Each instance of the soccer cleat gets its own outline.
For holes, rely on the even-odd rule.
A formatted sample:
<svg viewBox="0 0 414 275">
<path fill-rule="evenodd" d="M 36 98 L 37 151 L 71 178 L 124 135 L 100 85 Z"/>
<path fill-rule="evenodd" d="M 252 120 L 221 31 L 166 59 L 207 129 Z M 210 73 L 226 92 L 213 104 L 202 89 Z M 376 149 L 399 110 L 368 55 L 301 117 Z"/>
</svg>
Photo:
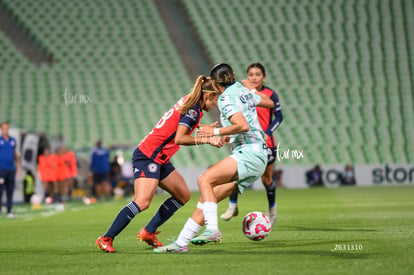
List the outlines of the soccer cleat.
<svg viewBox="0 0 414 275">
<path fill-rule="evenodd" d="M 11 212 L 7 214 L 7 218 L 16 218 L 16 215 L 13 213 Z"/>
<path fill-rule="evenodd" d="M 195 245 L 202 245 L 206 244 L 210 242 L 221 242 L 223 238 L 223 237 L 220 231 L 206 230 L 202 233 L 202 234 L 196 237 L 191 240 L 191 243 Z"/>
<path fill-rule="evenodd" d="M 225 213 L 223 213 L 220 217 L 221 219 L 225 221 L 229 221 L 232 217 L 236 217 L 238 214 L 238 209 L 237 204 L 234 204 L 230 203 L 228 208 Z"/>
<path fill-rule="evenodd" d="M 112 253 L 116 252 L 112 245 L 113 239 L 110 237 L 106 237 L 100 236 L 96 241 L 96 242 L 95 246 L 104 251 L 105 252 Z"/>
<path fill-rule="evenodd" d="M 171 243 L 165 246 L 163 246 L 157 247 L 153 249 L 153 252 L 157 254 L 172 253 L 184 253 L 188 251 L 188 247 L 186 246 L 182 247 L 175 243 L 177 242 L 173 241 Z"/>
<path fill-rule="evenodd" d="M 158 231 L 154 233 L 152 233 L 148 232 L 145 228 L 143 228 L 138 232 L 137 237 L 137 239 L 141 239 L 139 240 L 144 241 L 149 245 L 150 245 L 154 248 L 161 247 L 164 245 L 158 240 L 156 235 L 160 234 L 160 232 Z"/>
<path fill-rule="evenodd" d="M 272 225 L 273 226 L 277 219 L 277 204 L 275 204 L 275 206 L 271 208 L 269 208 L 268 216 L 270 221 Z"/>
</svg>

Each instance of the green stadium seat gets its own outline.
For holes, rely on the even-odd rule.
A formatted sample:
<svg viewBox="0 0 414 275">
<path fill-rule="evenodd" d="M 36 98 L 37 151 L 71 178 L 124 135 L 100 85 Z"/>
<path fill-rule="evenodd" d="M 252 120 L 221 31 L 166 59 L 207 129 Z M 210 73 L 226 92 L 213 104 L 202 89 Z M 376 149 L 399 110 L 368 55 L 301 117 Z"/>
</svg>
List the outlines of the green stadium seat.
<svg viewBox="0 0 414 275">
<path fill-rule="evenodd" d="M 239 79 L 244 78 L 246 66 L 255 60 L 264 63 L 268 73 L 266 84 L 278 91 L 285 117 L 285 121 L 275 134 L 288 146 L 300 146 L 309 157 L 298 161 L 287 160 L 288 164 L 308 164 L 327 162 L 383 163 L 388 162 L 414 162 L 414 128 L 406 125 L 414 125 L 413 66 L 414 9 L 412 1 L 399 0 L 381 3 L 365 0 L 355 0 L 330 2 L 319 0 L 306 2 L 281 0 L 260 0 L 254 8 L 248 0 L 204 1 L 183 0 L 183 4 L 213 63 L 225 61 L 232 65 Z M 32 1 L 30 6 L 23 0 L 4 0 L 7 4 L 41 44 L 54 53 L 57 63 L 50 67 L 31 65 L 4 35 L 0 32 L 0 61 L 3 66 L 0 72 L 0 117 L 9 117 L 21 126 L 52 135 L 63 134 L 71 147 L 93 145 L 100 135 L 104 136 L 106 144 L 128 142 L 136 143 L 147 134 L 164 112 L 193 86 L 152 0 L 114 2 L 106 0 L 98 7 L 88 0 L 57 2 L 51 9 L 51 0 Z M 226 155 L 224 149 L 211 154 L 211 147 L 184 149 L 177 160 L 182 166 L 189 158 L 199 165 L 205 166 Z M 93 104 L 66 106 L 62 95 L 67 87 L 74 93 L 84 93 L 93 97 Z M 252 22 L 251 18 L 260 18 L 260 22 Z M 158 79 L 155 86 L 149 79 Z M 216 26 L 222 26 L 219 36 Z M 336 144 L 339 138 L 342 145 Z"/>
</svg>

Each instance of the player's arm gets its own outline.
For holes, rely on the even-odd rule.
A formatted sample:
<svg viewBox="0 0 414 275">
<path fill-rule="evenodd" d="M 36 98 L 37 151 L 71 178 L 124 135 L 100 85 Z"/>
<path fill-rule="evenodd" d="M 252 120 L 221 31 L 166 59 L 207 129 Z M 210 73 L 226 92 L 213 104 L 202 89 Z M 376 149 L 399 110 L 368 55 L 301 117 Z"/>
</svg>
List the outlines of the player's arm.
<svg viewBox="0 0 414 275">
<path fill-rule="evenodd" d="M 215 128 L 219 132 L 214 134 L 225 136 L 233 135 L 242 133 L 247 132 L 249 131 L 250 127 L 244 116 L 241 112 L 237 112 L 229 118 L 229 120 L 232 124 L 232 125 L 225 127 L 219 128 Z"/>
<path fill-rule="evenodd" d="M 271 111 L 274 117 L 274 118 L 267 129 L 265 130 L 265 134 L 268 136 L 272 135 L 272 134 L 279 126 L 282 123 L 283 119 L 283 115 L 281 109 L 280 103 L 278 97 L 276 93 L 272 93 L 271 97 L 269 98 L 274 102 L 274 106 Z"/>
<path fill-rule="evenodd" d="M 17 170 L 17 174 L 20 178 L 21 174 L 21 170 L 20 159 L 20 155 L 17 150 L 16 148 L 14 151 L 15 164 L 17 169 L 16 172 Z"/>
<path fill-rule="evenodd" d="M 190 130 L 187 126 L 183 125 L 179 125 L 177 128 L 175 140 L 175 144 L 182 145 L 190 145 L 209 144 L 219 148 L 223 146 L 225 142 L 224 138 L 218 137 L 204 137 L 200 136 L 194 137 L 190 135 Z"/>
<path fill-rule="evenodd" d="M 273 100 L 264 94 L 260 92 L 253 90 L 252 93 L 253 91 L 256 95 L 260 96 L 260 100 L 256 106 L 267 108 L 274 108 L 275 104 Z"/>
<path fill-rule="evenodd" d="M 242 133 L 247 132 L 249 131 L 250 127 L 244 116 L 241 112 L 236 112 L 229 117 L 229 121 L 233 124 L 232 125 L 225 127 L 218 128 L 214 127 L 204 127 L 198 131 L 199 135 L 202 136 L 228 136 Z"/>
<path fill-rule="evenodd" d="M 275 104 L 273 100 L 269 100 L 269 97 L 263 93 L 257 91 L 252 83 L 246 79 L 245 79 L 243 80 L 242 81 L 243 85 L 251 91 L 260 96 L 261 98 L 260 102 L 255 106 L 258 106 L 268 108 L 274 108 Z"/>
</svg>

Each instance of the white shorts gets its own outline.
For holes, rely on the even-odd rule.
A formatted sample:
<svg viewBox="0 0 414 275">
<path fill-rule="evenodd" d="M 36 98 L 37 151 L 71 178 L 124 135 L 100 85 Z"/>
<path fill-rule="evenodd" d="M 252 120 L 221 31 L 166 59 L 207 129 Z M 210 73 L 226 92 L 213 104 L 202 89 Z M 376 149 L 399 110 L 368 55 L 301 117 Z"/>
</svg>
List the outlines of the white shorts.
<svg viewBox="0 0 414 275">
<path fill-rule="evenodd" d="M 248 187 L 258 179 L 261 177 L 265 170 L 267 163 L 267 151 L 266 145 L 250 144 L 246 144 L 237 147 L 233 150 L 230 156 L 237 161 L 238 180 L 237 185 L 240 193 L 243 193 L 244 189 Z"/>
</svg>

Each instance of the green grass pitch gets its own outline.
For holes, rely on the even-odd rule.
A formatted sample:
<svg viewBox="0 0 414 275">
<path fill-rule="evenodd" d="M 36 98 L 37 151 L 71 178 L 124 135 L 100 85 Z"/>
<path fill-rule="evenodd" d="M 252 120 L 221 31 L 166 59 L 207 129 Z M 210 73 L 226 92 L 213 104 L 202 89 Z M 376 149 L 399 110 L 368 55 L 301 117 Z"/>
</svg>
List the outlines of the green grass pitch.
<svg viewBox="0 0 414 275">
<path fill-rule="evenodd" d="M 0 274 L 7 274 L 414 274 L 414 185 L 399 186 L 351 187 L 303 189 L 299 190 L 281 189 L 277 191 L 278 211 L 278 221 L 265 241 L 253 242 L 244 237 L 241 231 L 241 222 L 244 215 L 253 210 L 266 211 L 267 200 L 264 191 L 248 191 L 239 198 L 239 216 L 228 222 L 220 221 L 219 226 L 224 236 L 223 243 L 200 246 L 189 246 L 189 253 L 164 255 L 153 254 L 151 248 L 136 239 L 136 233 L 147 223 L 167 194 L 156 195 L 149 209 L 136 217 L 114 242 L 115 254 L 103 253 L 94 247 L 96 238 L 105 232 L 117 213 L 129 200 L 99 202 L 93 205 L 84 205 L 80 202 L 69 203 L 64 212 L 56 212 L 44 206 L 42 210 L 31 210 L 29 206 L 15 206 L 19 218 L 7 219 L 4 213 L 0 220 Z M 194 208 L 199 194 L 193 193 L 192 200 L 180 210 L 161 228 L 160 240 L 166 242 L 177 235 Z M 219 214 L 226 209 L 228 200 L 219 203 Z"/>
</svg>

